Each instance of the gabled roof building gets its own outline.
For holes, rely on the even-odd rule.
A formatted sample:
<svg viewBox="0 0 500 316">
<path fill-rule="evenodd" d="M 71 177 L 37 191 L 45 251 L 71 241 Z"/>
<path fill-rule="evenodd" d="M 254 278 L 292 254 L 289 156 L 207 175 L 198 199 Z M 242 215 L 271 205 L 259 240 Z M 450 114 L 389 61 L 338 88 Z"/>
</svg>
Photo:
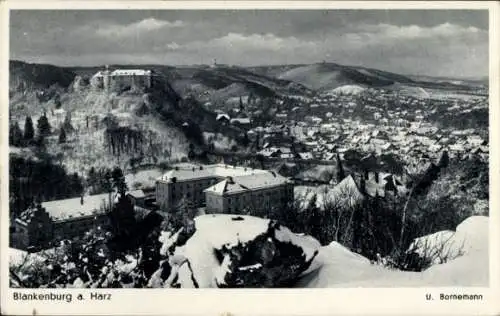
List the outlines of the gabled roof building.
<svg viewBox="0 0 500 316">
<path fill-rule="evenodd" d="M 224 213 L 232 213 L 250 209 L 261 210 L 279 205 L 293 199 L 293 184 L 286 178 L 273 171 L 233 166 L 221 164 L 193 166 L 189 168 L 176 166 L 157 180 L 156 187 L 156 198 L 160 209 L 167 210 L 177 207 L 180 201 L 188 199 L 197 207 L 206 206 L 207 212 Z"/>
</svg>

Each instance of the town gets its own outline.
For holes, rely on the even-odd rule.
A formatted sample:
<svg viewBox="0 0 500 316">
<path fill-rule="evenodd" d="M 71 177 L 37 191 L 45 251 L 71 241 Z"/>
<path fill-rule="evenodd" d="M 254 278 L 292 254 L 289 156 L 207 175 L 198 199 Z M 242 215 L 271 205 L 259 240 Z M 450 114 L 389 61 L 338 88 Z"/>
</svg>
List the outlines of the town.
<svg viewBox="0 0 500 316">
<path fill-rule="evenodd" d="M 135 179 L 127 184 L 130 189 L 126 194 L 137 208 L 167 213 L 188 200 L 200 213 L 235 213 L 256 214 L 256 210 L 284 207 L 287 201 L 294 201 L 294 182 L 296 196 L 304 197 L 305 192 L 322 190 L 338 192 L 339 186 L 352 185 L 359 196 L 367 192 L 373 196 L 384 196 L 388 188 L 403 195 L 409 192 L 409 175 L 430 171 L 429 167 L 441 160 L 444 152 L 450 159 L 488 161 L 488 138 L 484 131 L 472 128 L 436 127 L 432 114 L 455 116 L 466 113 L 489 109 L 487 96 L 474 96 L 466 100 L 452 97 L 434 99 L 422 88 L 417 96 L 379 89 L 345 86 L 330 92 L 307 98 L 285 97 L 277 100 L 266 110 L 273 114 L 263 127 L 252 120 L 263 113 L 248 96 L 240 96 L 235 107 L 226 113 L 216 109 L 217 119 L 221 124 L 233 124 L 246 132 L 248 147 L 236 153 L 212 148 L 210 155 L 235 162 L 236 165 L 220 164 L 204 165 L 197 162 L 174 164 L 171 171 L 162 174 L 158 168 L 139 171 L 126 177 Z M 11 243 L 22 249 L 40 249 L 41 245 L 53 246 L 56 241 L 81 236 L 93 227 L 106 224 L 106 211 L 113 205 L 106 205 L 108 193 L 64 200 L 47 201 L 20 213 L 13 223 Z M 131 83 L 151 87 L 151 70 L 115 70 L 111 72 L 107 69 L 97 73 L 92 78 L 121 78 L 118 84 Z M 62 109 L 48 118 L 54 126 L 65 124 Z M 104 79 L 105 84 L 97 82 L 93 88 L 109 91 L 110 79 Z M 352 171 L 348 182 L 344 181 L 348 175 L 342 170 L 343 177 L 333 176 L 339 173 L 339 165 Z M 72 124 L 79 125 L 78 117 L 83 117 L 76 112 Z M 141 179 L 141 174 L 147 175 L 149 179 Z"/>
<path fill-rule="evenodd" d="M 164 73 L 150 68 L 120 68 L 105 66 L 96 72 L 77 75 L 67 90 L 51 89 L 31 92 L 34 106 L 26 101 L 27 96 L 14 93 L 15 110 L 10 114 L 10 246 L 12 250 L 45 258 L 79 250 L 78 261 L 83 272 L 104 265 L 135 266 L 132 272 L 92 272 L 93 279 L 66 273 L 59 276 L 76 286 L 85 286 L 82 282 L 94 282 L 96 287 L 122 287 L 131 276 L 135 287 L 157 287 L 167 281 L 154 276 L 165 269 L 158 256 L 168 257 L 169 249 L 181 246 L 201 229 L 198 221 L 226 214 L 243 223 L 249 218 L 269 220 L 268 234 L 277 237 L 275 230 L 282 224 L 296 234 L 312 236 L 322 246 L 336 241 L 374 264 L 407 271 L 421 271 L 430 265 L 428 258 L 415 252 L 412 241 L 417 237 L 457 225 L 468 216 L 488 214 L 488 180 L 489 144 L 488 123 L 489 104 L 485 86 L 407 87 L 368 87 L 361 85 L 345 85 L 329 90 L 312 91 L 294 86 L 286 93 L 278 89 L 272 96 L 259 94 L 252 90 L 224 99 L 191 91 L 179 96 Z M 245 71 L 233 66 L 213 65 L 208 71 L 222 74 Z M 262 262 L 242 267 L 241 273 L 256 273 Z M 297 271 L 284 264 L 288 278 L 295 279 Z M 15 83 L 20 91 L 26 91 L 25 80 Z M 280 252 L 280 262 L 287 262 L 287 251 Z M 260 244 L 254 250 L 268 247 Z"/>
</svg>

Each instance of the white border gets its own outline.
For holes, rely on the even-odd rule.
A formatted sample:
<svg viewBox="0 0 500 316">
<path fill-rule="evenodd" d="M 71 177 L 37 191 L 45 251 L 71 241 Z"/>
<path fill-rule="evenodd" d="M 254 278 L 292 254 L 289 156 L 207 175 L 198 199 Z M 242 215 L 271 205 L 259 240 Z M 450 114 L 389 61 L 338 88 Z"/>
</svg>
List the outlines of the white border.
<svg viewBox="0 0 500 316">
<path fill-rule="evenodd" d="M 179 2 L 131 1 L 116 2 L 94 1 L 19 1 L 0 2 L 0 30 L 2 35 L 0 84 L 1 126 L 0 144 L 1 158 L 0 163 L 1 173 L 1 247 L 0 268 L 1 296 L 0 313 L 11 315 L 37 314 L 42 315 L 59 315 L 78 314 L 87 315 L 108 314 L 131 315 L 283 315 L 379 314 L 386 315 L 416 314 L 491 315 L 500 313 L 500 304 L 496 302 L 500 296 L 499 282 L 500 278 L 499 263 L 500 254 L 499 235 L 498 193 L 500 189 L 498 182 L 500 169 L 499 144 L 499 55 L 499 4 L 495 2 L 453 2 L 443 1 L 429 2 L 347 1 L 337 2 L 315 1 L 306 2 L 290 1 L 255 1 L 251 2 L 235 1 L 191 1 Z M 489 9 L 490 16 L 490 198 L 490 288 L 467 288 L 466 292 L 476 292 L 485 295 L 482 302 L 455 302 L 425 301 L 425 293 L 437 294 L 454 290 L 450 288 L 440 288 L 314 289 L 266 290 L 215 290 L 107 289 L 98 292 L 113 293 L 113 300 L 109 302 L 74 302 L 70 304 L 61 302 L 25 303 L 11 301 L 12 291 L 8 286 L 8 256 L 5 251 L 8 247 L 8 169 L 8 77 L 9 9 L 383 9 Z M 74 293 L 86 293 L 91 290 L 69 290 Z"/>
</svg>

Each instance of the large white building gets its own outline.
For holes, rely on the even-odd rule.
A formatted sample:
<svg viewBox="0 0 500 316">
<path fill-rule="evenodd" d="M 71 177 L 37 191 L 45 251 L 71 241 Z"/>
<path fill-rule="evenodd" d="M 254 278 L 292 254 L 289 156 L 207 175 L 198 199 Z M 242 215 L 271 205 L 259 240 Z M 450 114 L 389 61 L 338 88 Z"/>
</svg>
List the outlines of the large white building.
<svg viewBox="0 0 500 316">
<path fill-rule="evenodd" d="M 137 87 L 150 88 L 153 83 L 153 74 L 151 70 L 139 69 L 118 69 L 111 71 L 107 65 L 106 69 L 98 72 L 91 78 L 91 83 L 94 88 L 107 90 L 112 89 L 121 89 L 134 86 Z"/>
<path fill-rule="evenodd" d="M 156 181 L 156 201 L 161 209 L 166 210 L 173 208 L 182 200 L 190 200 L 194 206 L 206 206 L 206 211 L 216 213 L 236 213 L 245 209 L 249 211 L 266 209 L 283 206 L 287 202 L 293 200 L 293 183 L 286 178 L 272 171 L 220 164 L 208 165 L 201 165 L 186 164 L 175 166 L 172 170 L 166 173 Z"/>
</svg>

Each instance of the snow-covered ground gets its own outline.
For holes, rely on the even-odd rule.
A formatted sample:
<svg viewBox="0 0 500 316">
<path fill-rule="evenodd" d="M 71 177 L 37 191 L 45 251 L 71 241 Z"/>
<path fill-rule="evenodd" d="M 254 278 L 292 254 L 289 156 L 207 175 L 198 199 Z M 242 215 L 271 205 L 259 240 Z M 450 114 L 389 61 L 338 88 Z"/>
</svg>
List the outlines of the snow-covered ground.
<svg viewBox="0 0 500 316">
<path fill-rule="evenodd" d="M 296 287 L 310 287 L 314 288 L 333 287 L 396 287 L 451 286 L 487 286 L 489 282 L 488 229 L 488 217 L 482 216 L 474 216 L 467 219 L 458 226 L 455 233 L 451 236 L 452 244 L 461 247 L 463 255 L 446 263 L 434 265 L 422 272 L 407 272 L 387 269 L 381 266 L 371 264 L 368 259 L 353 253 L 338 243 L 334 242 L 322 248 L 309 269 L 310 273 L 303 277 Z M 437 235 L 433 234 L 424 238 L 435 240 Z M 440 233 L 444 236 L 448 233 Z"/>
<path fill-rule="evenodd" d="M 299 288 L 394 287 L 406 287 L 489 286 L 489 249 L 488 233 L 489 218 L 484 216 L 472 216 L 458 225 L 455 232 L 445 231 L 419 238 L 416 242 L 424 240 L 431 244 L 440 245 L 445 241 L 451 252 L 455 251 L 459 256 L 443 264 L 436 263 L 423 272 L 408 272 L 389 269 L 380 265 L 373 264 L 366 258 L 352 252 L 335 241 L 323 247 L 312 237 L 293 233 L 285 227 L 280 227 L 275 230 L 275 240 L 292 243 L 302 249 L 306 260 L 313 259 L 311 264 L 295 286 Z M 228 251 L 221 260 L 215 256 L 214 249 L 229 249 L 233 246 L 248 243 L 269 230 L 269 220 L 248 216 L 212 214 L 195 217 L 196 232 L 184 246 L 176 248 L 174 254 L 167 259 L 172 268 L 169 278 L 163 282 L 160 277 L 161 269 L 156 272 L 149 282 L 149 286 L 154 287 L 168 286 L 174 278 L 184 287 L 195 287 L 194 280 L 200 288 L 215 287 L 223 283 L 231 265 L 231 259 Z M 14 267 L 19 266 L 27 259 L 26 265 L 43 264 L 53 250 L 31 254 L 9 247 L 9 266 Z M 117 261 L 115 265 L 119 271 L 129 272 L 137 265 L 137 259 L 130 257 L 125 261 Z M 179 233 L 174 234 L 165 233 L 159 239 L 164 245 L 162 255 L 166 255 L 166 248 L 175 243 Z M 263 268 L 261 263 L 237 268 L 241 271 Z"/>
</svg>

